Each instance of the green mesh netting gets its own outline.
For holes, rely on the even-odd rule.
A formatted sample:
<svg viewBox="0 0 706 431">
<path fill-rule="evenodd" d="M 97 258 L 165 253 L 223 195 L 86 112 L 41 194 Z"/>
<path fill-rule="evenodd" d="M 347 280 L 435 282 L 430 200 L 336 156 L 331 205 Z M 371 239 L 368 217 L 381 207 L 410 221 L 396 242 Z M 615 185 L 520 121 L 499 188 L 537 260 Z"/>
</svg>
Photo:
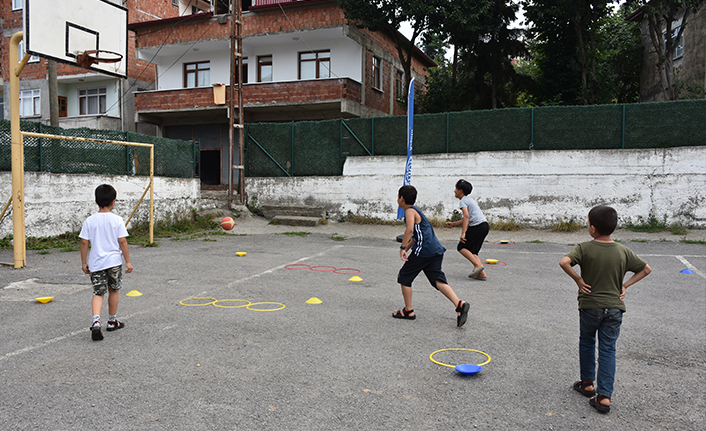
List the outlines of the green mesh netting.
<svg viewBox="0 0 706 431">
<path fill-rule="evenodd" d="M 114 175 L 149 175 L 150 165 L 150 149 L 144 147 L 32 137 L 24 137 L 25 171 L 64 173 L 84 173 Z M 44 125 L 40 123 L 20 121 L 21 131 L 91 139 L 154 144 L 154 174 L 160 176 L 190 178 L 195 176 L 198 150 L 194 143 L 178 140 L 155 137 L 142 134 L 112 130 L 101 130 L 84 128 L 66 129 Z M 0 119 L 0 170 L 11 171 L 10 121 Z"/>
<path fill-rule="evenodd" d="M 625 112 L 625 149 L 651 148 L 664 148 L 684 146 L 702 146 L 706 144 L 706 100 L 699 100 L 677 101 L 673 102 L 636 104 L 626 105 Z"/>
<path fill-rule="evenodd" d="M 706 146 L 706 99 L 642 104 L 527 108 L 519 108 L 418 115 L 414 119 L 413 154 L 451 153 L 489 151 L 662 148 L 680 146 Z M 407 116 L 391 116 L 313 122 L 248 124 L 246 128 L 245 161 L 246 176 L 256 177 L 341 175 L 346 156 L 389 155 L 407 155 Z M 34 138 L 25 138 L 25 170 L 34 171 L 147 175 L 149 171 L 149 149 Z M 193 177 L 198 155 L 198 144 L 117 131 L 78 129 L 64 130 L 30 122 L 21 122 L 22 130 L 103 139 L 149 143 L 155 144 L 155 175 Z M 10 170 L 10 122 L 0 119 L 0 170 Z"/>
</svg>

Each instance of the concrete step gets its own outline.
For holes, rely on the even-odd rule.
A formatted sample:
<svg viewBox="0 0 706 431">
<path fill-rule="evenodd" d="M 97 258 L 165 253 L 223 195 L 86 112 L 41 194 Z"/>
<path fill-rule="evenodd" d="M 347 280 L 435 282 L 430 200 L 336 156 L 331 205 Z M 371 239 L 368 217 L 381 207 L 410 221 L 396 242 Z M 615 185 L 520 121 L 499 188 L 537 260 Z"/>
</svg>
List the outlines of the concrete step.
<svg viewBox="0 0 706 431">
<path fill-rule="evenodd" d="M 262 205 L 262 210 L 263 214 L 268 220 L 272 220 L 277 216 L 292 216 L 307 217 L 321 219 L 327 218 L 325 207 L 298 205 Z"/>
<path fill-rule="evenodd" d="M 228 209 L 228 190 L 202 190 L 200 195 L 200 199 L 204 207 L 216 208 L 226 210 Z M 234 205 L 240 205 L 240 195 L 234 192 L 233 197 L 233 201 Z"/>
<path fill-rule="evenodd" d="M 317 226 L 320 224 L 321 218 L 317 217 L 299 216 L 279 215 L 275 215 L 271 220 L 271 224 L 294 226 Z"/>
</svg>

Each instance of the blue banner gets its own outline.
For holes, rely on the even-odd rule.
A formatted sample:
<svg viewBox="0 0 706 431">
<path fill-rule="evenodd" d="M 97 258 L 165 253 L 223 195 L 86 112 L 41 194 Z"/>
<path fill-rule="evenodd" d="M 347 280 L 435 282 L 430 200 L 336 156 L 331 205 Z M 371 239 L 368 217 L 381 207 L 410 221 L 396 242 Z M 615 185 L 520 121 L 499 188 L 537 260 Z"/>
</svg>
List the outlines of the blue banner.
<svg viewBox="0 0 706 431">
<path fill-rule="evenodd" d="M 413 146 L 413 130 L 414 108 L 414 78 L 412 78 L 409 88 L 408 93 L 407 115 L 408 117 L 407 146 L 407 157 L 404 176 L 403 185 L 411 185 L 411 169 Z M 404 211 L 402 208 L 398 208 L 397 219 L 402 219 L 404 216 Z"/>
</svg>

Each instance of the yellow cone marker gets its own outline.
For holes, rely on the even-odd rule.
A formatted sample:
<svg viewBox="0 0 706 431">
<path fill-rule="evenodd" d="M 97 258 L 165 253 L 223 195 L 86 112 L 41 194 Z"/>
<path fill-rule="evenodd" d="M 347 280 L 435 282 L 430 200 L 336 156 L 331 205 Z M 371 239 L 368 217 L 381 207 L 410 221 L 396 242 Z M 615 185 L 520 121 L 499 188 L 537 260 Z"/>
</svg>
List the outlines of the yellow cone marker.
<svg viewBox="0 0 706 431">
<path fill-rule="evenodd" d="M 126 296 L 133 297 L 142 296 L 142 293 L 136 290 L 129 291 L 131 292 L 126 293 Z"/>
<path fill-rule="evenodd" d="M 354 276 L 350 278 L 349 281 L 358 282 L 364 280 L 358 276 Z"/>
<path fill-rule="evenodd" d="M 35 300 L 41 303 L 47 303 L 51 301 L 54 297 L 53 296 L 51 297 L 39 297 L 35 298 Z"/>
<path fill-rule="evenodd" d="M 236 255 L 241 256 L 241 257 L 247 254 L 247 252 L 236 252 Z"/>
<path fill-rule="evenodd" d="M 308 304 L 321 304 L 322 302 L 321 300 L 316 297 L 313 297 L 304 302 L 306 302 Z"/>
</svg>

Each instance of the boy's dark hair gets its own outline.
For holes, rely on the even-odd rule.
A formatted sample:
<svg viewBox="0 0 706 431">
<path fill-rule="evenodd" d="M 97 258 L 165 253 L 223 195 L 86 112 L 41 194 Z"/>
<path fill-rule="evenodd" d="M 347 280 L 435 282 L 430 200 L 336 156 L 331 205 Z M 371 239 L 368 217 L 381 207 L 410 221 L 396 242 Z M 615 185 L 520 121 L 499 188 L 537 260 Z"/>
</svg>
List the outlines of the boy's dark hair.
<svg viewBox="0 0 706 431">
<path fill-rule="evenodd" d="M 399 197 L 402 197 L 407 205 L 412 205 L 416 202 L 417 192 L 416 188 L 410 185 L 405 185 L 400 188 L 398 194 Z"/>
<path fill-rule="evenodd" d="M 594 226 L 594 227 L 600 235 L 611 235 L 616 228 L 618 220 L 617 211 L 612 207 L 600 205 L 595 207 L 590 210 L 588 216 L 590 225 Z"/>
<path fill-rule="evenodd" d="M 95 191 L 95 200 L 101 209 L 107 207 L 116 199 L 117 194 L 116 190 L 110 185 L 106 184 L 98 186 Z"/>
<path fill-rule="evenodd" d="M 472 186 L 468 181 L 462 179 L 457 182 L 455 187 L 460 190 L 465 194 L 463 195 L 469 195 L 472 191 L 473 187 Z"/>
</svg>

